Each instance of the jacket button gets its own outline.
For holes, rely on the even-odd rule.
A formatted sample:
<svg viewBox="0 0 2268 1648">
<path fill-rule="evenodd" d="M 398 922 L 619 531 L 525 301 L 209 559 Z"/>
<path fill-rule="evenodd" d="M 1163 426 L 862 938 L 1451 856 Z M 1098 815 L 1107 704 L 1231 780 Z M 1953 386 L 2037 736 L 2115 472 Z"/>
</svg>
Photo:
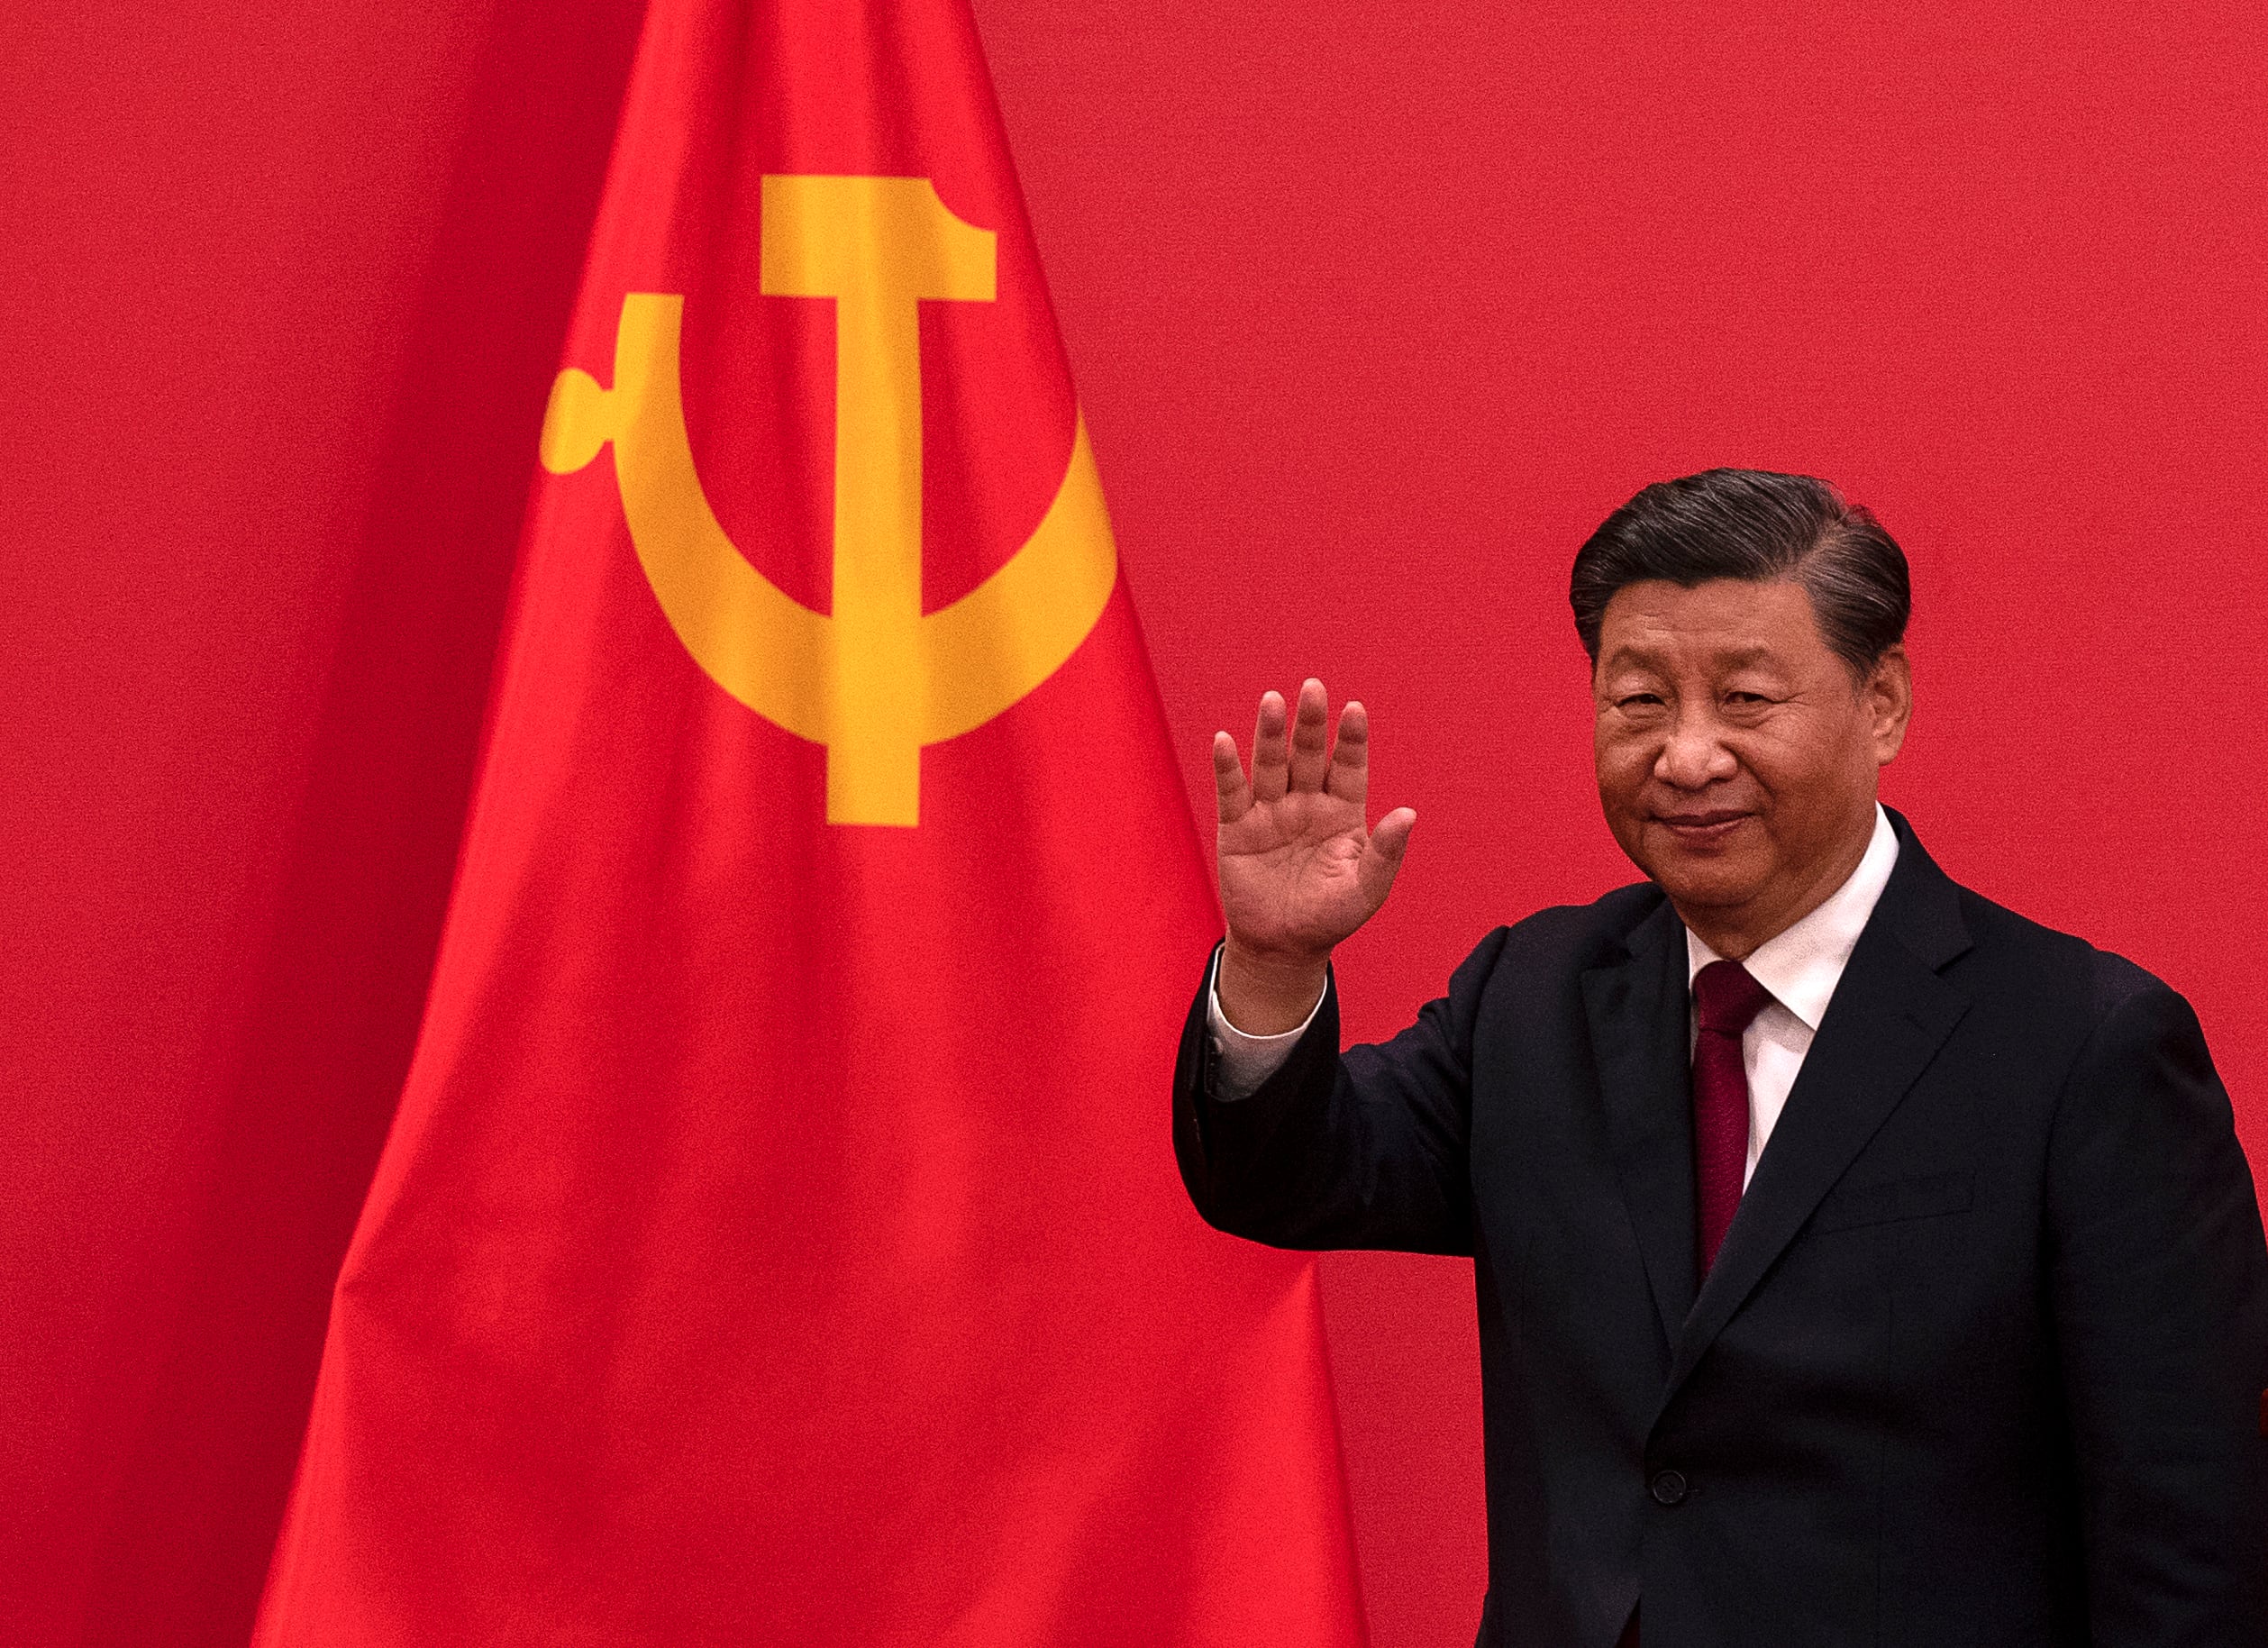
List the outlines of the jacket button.
<svg viewBox="0 0 2268 1648">
<path fill-rule="evenodd" d="M 1688 1495 L 1689 1486 L 1687 1480 L 1681 1472 L 1674 1470 L 1665 1470 L 1656 1473 L 1651 1480 L 1650 1490 L 1653 1498 L 1659 1503 L 1665 1506 L 1674 1506 L 1681 1503 Z"/>
</svg>

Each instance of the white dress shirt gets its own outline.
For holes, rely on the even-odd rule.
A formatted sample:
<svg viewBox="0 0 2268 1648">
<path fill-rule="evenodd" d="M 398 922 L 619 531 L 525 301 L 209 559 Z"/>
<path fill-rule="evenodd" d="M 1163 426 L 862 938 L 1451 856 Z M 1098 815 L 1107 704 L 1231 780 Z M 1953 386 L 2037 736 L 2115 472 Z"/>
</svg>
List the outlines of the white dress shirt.
<svg viewBox="0 0 2268 1648">
<path fill-rule="evenodd" d="M 1878 804 L 1872 837 L 1856 870 L 1824 903 L 1751 953 L 1744 965 L 1772 997 L 1743 1034 L 1743 1053 L 1750 1099 L 1750 1125 L 1744 1183 L 1753 1173 L 1846 964 L 1890 877 L 1899 848 L 1886 813 Z M 1280 1035 L 1250 1036 L 1229 1023 L 1219 1004 L 1216 981 L 1208 980 L 1209 1022 L 1216 1055 L 1214 1097 L 1225 1102 L 1248 1097 L 1281 1066 L 1320 1008 L 1321 997 L 1301 1026 Z M 1721 958 L 1688 929 L 1689 982 L 1704 966 Z"/>
</svg>

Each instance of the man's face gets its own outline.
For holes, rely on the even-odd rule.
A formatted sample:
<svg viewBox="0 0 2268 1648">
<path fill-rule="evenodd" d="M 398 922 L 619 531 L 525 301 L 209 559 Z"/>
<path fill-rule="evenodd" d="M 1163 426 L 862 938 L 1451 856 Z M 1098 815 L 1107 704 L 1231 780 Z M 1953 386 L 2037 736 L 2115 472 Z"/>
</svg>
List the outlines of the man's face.
<svg viewBox="0 0 2268 1648">
<path fill-rule="evenodd" d="M 1797 582 L 1717 579 L 1690 588 L 1655 580 L 1620 588 L 1605 609 L 1594 677 L 1596 771 L 1609 828 L 1629 857 L 1663 888 L 1690 926 L 1721 953 L 1743 955 L 1815 907 L 1854 870 L 1871 835 L 1879 769 L 1898 752 L 1910 710 L 1910 682 L 1902 649 L 1892 649 L 1863 683 L 1824 642 L 1808 594 Z"/>
</svg>

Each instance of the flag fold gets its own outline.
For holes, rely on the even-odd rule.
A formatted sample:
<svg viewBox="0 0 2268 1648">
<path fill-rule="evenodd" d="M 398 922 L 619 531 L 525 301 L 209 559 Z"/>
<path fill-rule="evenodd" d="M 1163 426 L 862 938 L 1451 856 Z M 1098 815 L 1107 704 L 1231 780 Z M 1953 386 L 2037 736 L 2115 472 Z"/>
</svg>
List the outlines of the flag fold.
<svg viewBox="0 0 2268 1648">
<path fill-rule="evenodd" d="M 655 0 L 649 14 L 560 373 L 551 396 L 477 793 L 422 1035 L 394 1128 L 338 1283 L 310 1426 L 255 1640 L 267 1648 L 433 1648 L 437 1644 L 1130 1644 L 1353 1648 L 1362 1636 L 1311 1263 L 1207 1232 L 1181 1196 L 1168 1136 L 1171 1042 L 1217 920 L 966 0 Z"/>
</svg>

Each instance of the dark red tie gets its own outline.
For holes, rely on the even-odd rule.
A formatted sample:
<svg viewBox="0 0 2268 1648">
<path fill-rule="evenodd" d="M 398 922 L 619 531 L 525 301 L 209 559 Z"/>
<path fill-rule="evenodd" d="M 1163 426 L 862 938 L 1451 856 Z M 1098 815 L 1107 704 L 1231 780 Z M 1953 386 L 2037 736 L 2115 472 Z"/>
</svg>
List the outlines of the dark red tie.
<svg viewBox="0 0 2268 1648">
<path fill-rule="evenodd" d="M 1749 1094 L 1741 1043 L 1745 1029 L 1772 997 L 1739 962 L 1721 959 L 1702 968 L 1691 981 L 1698 1024 L 1691 1071 L 1699 1267 L 1703 1276 L 1711 1269 L 1742 1197 L 1749 1134 Z"/>
</svg>

